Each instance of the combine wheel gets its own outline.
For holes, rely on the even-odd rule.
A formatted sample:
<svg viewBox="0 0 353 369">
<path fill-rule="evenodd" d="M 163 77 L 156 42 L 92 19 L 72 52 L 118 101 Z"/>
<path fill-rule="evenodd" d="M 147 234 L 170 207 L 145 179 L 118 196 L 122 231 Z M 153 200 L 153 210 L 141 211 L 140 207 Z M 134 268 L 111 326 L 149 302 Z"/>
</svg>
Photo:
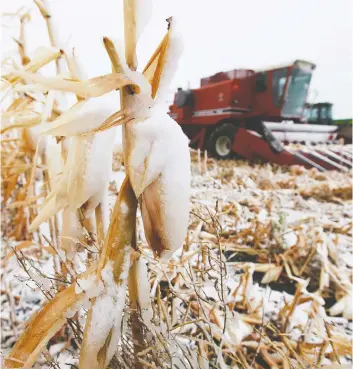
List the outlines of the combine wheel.
<svg viewBox="0 0 353 369">
<path fill-rule="evenodd" d="M 231 157 L 233 153 L 232 148 L 236 132 L 236 128 L 233 124 L 229 123 L 225 123 L 214 130 L 210 135 L 208 141 L 207 148 L 210 152 L 212 156 L 222 159 L 227 159 Z"/>
</svg>

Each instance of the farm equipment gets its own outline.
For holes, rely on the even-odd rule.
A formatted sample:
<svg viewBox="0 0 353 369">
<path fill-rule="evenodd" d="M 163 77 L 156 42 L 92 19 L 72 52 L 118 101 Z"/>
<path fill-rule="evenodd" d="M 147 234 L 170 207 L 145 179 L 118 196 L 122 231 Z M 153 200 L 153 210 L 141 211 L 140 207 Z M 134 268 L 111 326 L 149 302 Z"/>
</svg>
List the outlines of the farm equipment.
<svg viewBox="0 0 353 369">
<path fill-rule="evenodd" d="M 346 144 L 352 143 L 352 119 L 346 119 L 344 120 L 334 121 L 335 125 L 338 126 L 338 138 L 342 138 Z"/>
<path fill-rule="evenodd" d="M 337 138 L 337 127 L 332 125 L 306 124 L 304 114 L 309 85 L 315 65 L 309 62 L 301 60 L 297 60 L 291 64 L 261 71 L 256 71 L 248 69 L 237 69 L 226 72 L 220 72 L 212 76 L 201 79 L 201 85 L 198 89 L 186 90 L 179 88 L 174 97 L 174 103 L 170 107 L 170 114 L 179 124 L 190 140 L 190 146 L 207 150 L 215 157 L 223 159 L 229 158 L 235 154 L 250 160 L 263 160 L 286 165 L 299 164 L 323 170 L 331 169 L 346 170 L 352 166 L 351 159 L 347 160 L 347 155 L 327 149 L 317 150 L 309 147 L 299 151 L 287 149 L 281 143 L 295 143 L 318 144 L 332 143 Z"/>
<path fill-rule="evenodd" d="M 322 103 L 317 103 L 313 104 L 307 103 L 305 107 L 305 110 L 304 114 L 306 121 L 310 124 L 328 125 L 332 125 L 334 122 L 332 116 L 332 108 L 333 104 L 328 102 L 320 102 Z"/>
<path fill-rule="evenodd" d="M 338 127 L 337 132 L 337 139 L 342 138 L 345 143 L 352 143 L 352 119 L 344 119 L 334 120 L 332 117 L 332 110 L 333 104 L 328 102 L 320 102 L 322 103 L 310 104 L 306 104 L 305 114 L 306 120 L 309 124 L 328 125 L 334 125 Z"/>
</svg>

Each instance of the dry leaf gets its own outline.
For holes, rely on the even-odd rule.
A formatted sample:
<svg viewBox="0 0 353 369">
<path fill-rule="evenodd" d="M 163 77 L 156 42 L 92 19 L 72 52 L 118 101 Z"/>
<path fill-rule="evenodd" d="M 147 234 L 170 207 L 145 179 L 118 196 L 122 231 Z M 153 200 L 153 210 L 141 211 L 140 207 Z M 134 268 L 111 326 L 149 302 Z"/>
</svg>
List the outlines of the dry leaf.
<svg viewBox="0 0 353 369">
<path fill-rule="evenodd" d="M 60 49 L 59 51 L 51 48 L 41 47 L 36 50 L 34 55 L 30 62 L 24 67 L 24 72 L 18 71 L 11 73 L 7 75 L 3 76 L 3 78 L 13 85 L 17 82 L 23 78 L 18 74 L 23 74 L 32 73 L 38 71 L 42 67 L 52 61 L 57 59 L 62 56 L 62 52 Z"/>
<path fill-rule="evenodd" d="M 43 349 L 50 339 L 62 326 L 66 321 L 65 312 L 84 297 L 84 293 L 77 294 L 75 291 L 76 282 L 74 284 L 57 294 L 42 310 L 35 314 L 29 322 L 26 329 L 10 352 L 7 359 L 5 359 L 5 368 L 9 368 L 32 367 Z M 84 273 L 80 278 L 85 278 L 95 272 L 95 267 L 92 267 Z"/>
<path fill-rule="evenodd" d="M 116 73 L 109 74 L 93 78 L 86 81 L 81 81 L 66 79 L 59 77 L 46 77 L 34 74 L 19 71 L 13 73 L 18 77 L 23 78 L 31 82 L 40 84 L 51 90 L 56 90 L 73 93 L 85 99 L 92 97 L 98 97 L 108 93 L 109 92 L 130 85 L 139 93 L 139 86 L 136 86 L 133 81 L 132 81 L 122 74 Z"/>
<path fill-rule="evenodd" d="M 261 281 L 261 283 L 266 284 L 276 281 L 277 281 L 280 276 L 282 272 L 283 268 L 282 266 L 274 266 L 274 267 L 268 270 L 263 277 Z"/>
</svg>

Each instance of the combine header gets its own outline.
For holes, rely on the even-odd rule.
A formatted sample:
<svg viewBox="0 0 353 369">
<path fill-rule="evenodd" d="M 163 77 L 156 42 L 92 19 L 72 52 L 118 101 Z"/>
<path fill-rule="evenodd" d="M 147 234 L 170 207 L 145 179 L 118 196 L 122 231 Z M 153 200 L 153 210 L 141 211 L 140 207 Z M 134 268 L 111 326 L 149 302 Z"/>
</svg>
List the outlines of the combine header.
<svg viewBox="0 0 353 369">
<path fill-rule="evenodd" d="M 308 146 L 305 150 L 296 150 L 284 147 L 281 143 L 304 143 L 308 145 L 333 143 L 337 136 L 337 127 L 332 125 L 306 124 L 304 113 L 311 78 L 315 65 L 307 61 L 297 60 L 292 64 L 261 71 L 255 71 L 247 69 L 238 69 L 227 72 L 221 72 L 209 77 L 201 79 L 201 88 L 190 90 L 183 90 L 179 88 L 175 95 L 174 102 L 170 107 L 170 114 L 181 126 L 185 134 L 189 137 L 191 146 L 202 149 L 206 149 L 215 157 L 225 159 L 235 154 L 250 160 L 262 160 L 285 165 L 304 165 L 308 167 L 315 167 L 320 170 L 329 170 L 333 169 L 345 171 L 352 167 L 352 159 L 349 154 L 340 150 L 319 149 Z"/>
</svg>

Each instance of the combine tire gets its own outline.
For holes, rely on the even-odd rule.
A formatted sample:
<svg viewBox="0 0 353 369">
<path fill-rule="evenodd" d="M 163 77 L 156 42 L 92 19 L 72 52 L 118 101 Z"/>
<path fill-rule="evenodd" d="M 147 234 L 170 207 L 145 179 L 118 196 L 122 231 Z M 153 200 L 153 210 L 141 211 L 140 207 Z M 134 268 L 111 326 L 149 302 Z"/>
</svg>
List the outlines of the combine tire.
<svg viewBox="0 0 353 369">
<path fill-rule="evenodd" d="M 213 156 L 220 159 L 229 159 L 233 154 L 232 148 L 234 139 L 236 132 L 236 127 L 230 123 L 226 123 L 216 128 L 210 135 L 208 141 L 207 148 L 211 154 Z"/>
</svg>

